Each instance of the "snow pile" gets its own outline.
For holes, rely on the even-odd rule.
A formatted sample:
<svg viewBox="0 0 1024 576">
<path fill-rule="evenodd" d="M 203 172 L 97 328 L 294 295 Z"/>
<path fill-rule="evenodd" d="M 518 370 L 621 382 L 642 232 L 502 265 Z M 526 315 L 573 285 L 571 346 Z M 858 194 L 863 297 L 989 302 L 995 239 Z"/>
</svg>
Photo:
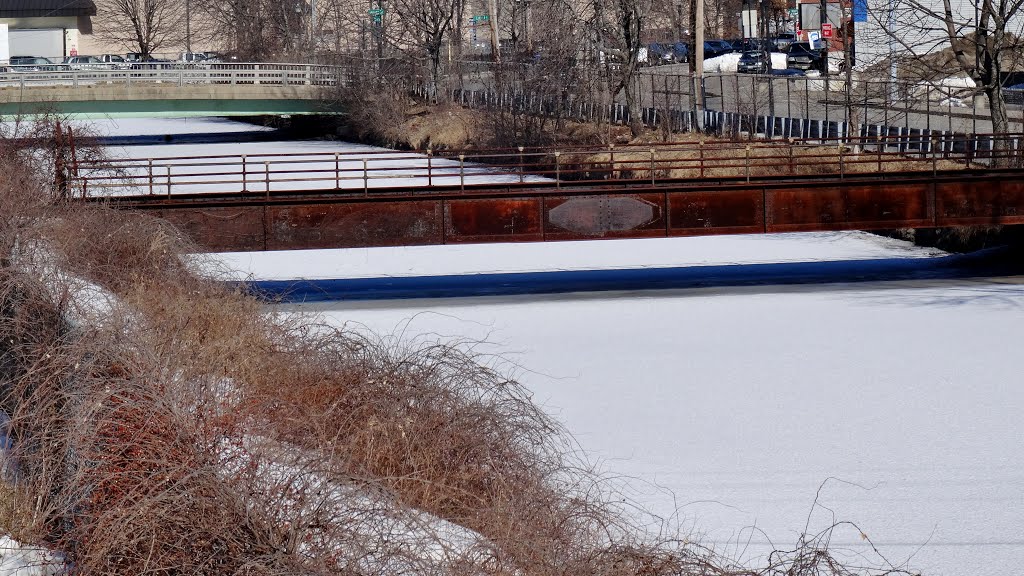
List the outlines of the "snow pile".
<svg viewBox="0 0 1024 576">
<path fill-rule="evenodd" d="M 22 544 L 7 535 L 2 535 L 0 539 L 0 576 L 46 576 L 58 574 L 64 566 L 60 555 L 46 549 Z"/>
<path fill-rule="evenodd" d="M 936 102 L 941 106 L 961 107 L 966 105 L 964 101 L 970 99 L 974 93 L 977 86 L 975 81 L 968 77 L 948 77 L 940 79 L 916 83 L 909 92 L 913 98 L 926 99 Z"/>
<path fill-rule="evenodd" d="M 254 435 L 232 442 L 224 441 L 220 450 L 225 477 L 230 482 L 244 481 L 257 501 L 276 503 L 275 509 L 267 511 L 281 525 L 305 523 L 301 554 L 317 557 L 323 555 L 323 550 L 347 551 L 362 573 L 400 574 L 421 572 L 426 567 L 438 573 L 448 573 L 473 558 L 480 560 L 494 555 L 489 542 L 479 533 L 420 510 L 404 506 L 378 484 L 347 476 L 339 478 L 324 467 L 324 463 L 331 460 L 297 448 Z M 367 544 L 373 547 L 358 551 L 351 548 Z"/>
<path fill-rule="evenodd" d="M 736 73 L 738 64 L 740 57 L 740 53 L 730 53 L 711 58 L 704 59 L 704 69 L 705 73 Z"/>
<path fill-rule="evenodd" d="M 707 73 L 737 73 L 741 53 L 733 52 L 704 60 L 704 71 Z M 779 70 L 783 70 L 787 68 L 786 53 L 771 52 L 770 56 L 772 69 Z"/>
</svg>

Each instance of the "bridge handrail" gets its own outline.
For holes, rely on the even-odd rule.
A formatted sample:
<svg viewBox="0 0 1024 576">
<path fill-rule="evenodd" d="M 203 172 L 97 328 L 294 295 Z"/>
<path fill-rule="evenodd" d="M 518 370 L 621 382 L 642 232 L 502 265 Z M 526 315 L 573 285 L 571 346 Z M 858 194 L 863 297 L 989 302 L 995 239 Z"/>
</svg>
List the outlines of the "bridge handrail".
<svg viewBox="0 0 1024 576">
<path fill-rule="evenodd" d="M 200 65 L 173 63 L 141 63 L 129 68 L 117 68 L 106 65 L 83 65 L 79 69 L 65 65 L 53 65 L 53 69 L 33 71 L 23 67 L 18 71 L 0 71 L 0 89 L 13 86 L 20 89 L 36 87 L 69 85 L 74 87 L 96 83 L 134 85 L 132 84 L 177 82 L 179 86 L 189 84 L 303 85 L 320 86 L 332 86 L 345 83 L 348 77 L 347 68 L 343 66 L 312 64 L 266 63 L 215 63 Z"/>
<path fill-rule="evenodd" d="M 564 150 L 489 150 L 439 154 L 374 150 L 238 155 L 183 156 L 74 162 L 65 180 L 71 194 L 84 196 L 149 195 L 213 192 L 265 193 L 304 190 L 383 192 L 390 188 L 445 185 L 464 188 L 497 181 L 513 185 L 545 182 L 557 188 L 563 183 L 601 182 L 624 184 L 641 180 L 654 185 L 669 181 L 718 179 L 804 178 L 812 175 L 861 176 L 891 172 L 931 174 L 1000 164 L 1024 165 L 1021 146 L 1024 134 L 1005 134 L 946 141 L 889 136 L 850 139 L 840 142 L 735 142 L 704 145 L 698 142 L 623 145 L 610 147 L 580 147 Z M 1003 139 L 1015 145 L 999 151 L 996 142 Z M 987 138 L 988 148 L 976 145 Z"/>
</svg>

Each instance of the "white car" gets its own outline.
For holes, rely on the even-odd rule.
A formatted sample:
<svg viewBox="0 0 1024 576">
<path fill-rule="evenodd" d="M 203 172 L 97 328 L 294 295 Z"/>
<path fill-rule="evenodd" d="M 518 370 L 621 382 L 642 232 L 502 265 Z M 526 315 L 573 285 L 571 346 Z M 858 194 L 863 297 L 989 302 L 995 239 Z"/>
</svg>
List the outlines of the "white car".
<svg viewBox="0 0 1024 576">
<path fill-rule="evenodd" d="M 109 64 L 111 68 L 118 69 L 126 69 L 131 67 L 131 63 L 123 57 L 117 54 L 103 54 L 97 57 L 103 64 Z"/>
<path fill-rule="evenodd" d="M 73 70 L 109 70 L 113 69 L 113 65 L 106 63 L 94 56 L 70 56 L 65 59 L 63 63 Z"/>
</svg>

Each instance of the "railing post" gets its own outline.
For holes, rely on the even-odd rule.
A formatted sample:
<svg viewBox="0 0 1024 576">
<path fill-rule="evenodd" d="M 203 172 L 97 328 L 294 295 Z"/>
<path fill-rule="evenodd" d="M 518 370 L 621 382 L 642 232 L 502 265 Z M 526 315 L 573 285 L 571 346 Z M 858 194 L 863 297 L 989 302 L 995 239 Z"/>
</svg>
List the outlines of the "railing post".
<svg viewBox="0 0 1024 576">
<path fill-rule="evenodd" d="M 655 161 L 656 149 L 652 147 L 650 150 L 651 159 L 650 157 L 650 175 L 652 186 L 656 185 L 655 184 Z"/>
<path fill-rule="evenodd" d="M 789 137 L 788 156 L 788 161 L 789 175 L 793 175 L 795 171 L 794 162 L 794 155 L 795 139 Z"/>
<path fill-rule="evenodd" d="M 363 161 L 363 169 L 364 191 L 364 195 L 368 194 L 368 159 L 363 158 L 362 163 Z"/>
<path fill-rule="evenodd" d="M 340 154 L 336 152 L 335 155 L 335 186 L 336 190 L 340 190 Z"/>
<path fill-rule="evenodd" d="M 171 169 L 171 167 L 169 164 L 166 167 L 166 177 L 167 193 L 167 197 L 170 198 L 172 193 Z"/>
<path fill-rule="evenodd" d="M 432 158 L 433 156 L 432 149 L 428 147 L 427 152 L 427 167 L 428 183 L 428 187 L 433 187 L 432 176 Z"/>
<path fill-rule="evenodd" d="M 616 172 L 615 168 L 614 151 L 614 143 L 609 143 L 609 170 L 608 179 L 614 179 Z"/>
<path fill-rule="evenodd" d="M 937 161 L 936 148 L 938 139 L 933 133 L 931 136 L 931 154 L 932 160 L 933 176 L 937 176 Z"/>
<path fill-rule="evenodd" d="M 704 141 L 702 135 L 698 142 L 699 166 L 699 177 L 704 179 L 705 172 L 704 149 Z"/>
<path fill-rule="evenodd" d="M 247 155 L 241 155 L 242 167 L 242 191 L 243 193 L 247 192 Z"/>
<path fill-rule="evenodd" d="M 877 140 L 876 144 L 877 158 L 877 172 L 882 173 L 882 161 L 883 149 L 885 145 L 885 136 L 881 135 L 880 131 L 879 131 Z"/>
<path fill-rule="evenodd" d="M 524 146 L 518 146 L 519 158 L 519 179 L 520 183 L 524 183 L 524 174 L 525 170 L 524 157 Z"/>
<path fill-rule="evenodd" d="M 153 160 L 149 158 L 148 163 L 148 173 L 149 191 L 149 195 L 154 195 L 154 181 L 153 164 Z"/>
<path fill-rule="evenodd" d="M 555 151 L 554 154 L 556 167 L 556 188 L 560 188 L 560 155 L 561 155 L 560 151 Z"/>
<path fill-rule="evenodd" d="M 465 176 L 464 165 L 465 155 L 460 153 L 459 158 L 460 182 L 460 189 L 463 193 L 465 189 Z"/>
<path fill-rule="evenodd" d="M 843 153 L 844 153 L 843 146 L 841 143 L 837 145 L 837 150 L 839 158 L 839 162 L 840 174 L 841 179 L 845 177 L 845 173 Z"/>
<path fill-rule="evenodd" d="M 750 180 L 750 155 L 751 149 L 750 145 L 746 145 L 745 150 L 745 171 L 746 181 L 749 182 Z"/>
<path fill-rule="evenodd" d="M 269 171 L 270 161 L 265 161 L 265 194 L 269 199 L 270 191 L 270 169 Z"/>
<path fill-rule="evenodd" d="M 257 85 L 261 84 L 260 79 L 260 66 L 259 64 L 255 64 L 253 69 L 254 71 L 253 80 L 255 85 Z"/>
</svg>

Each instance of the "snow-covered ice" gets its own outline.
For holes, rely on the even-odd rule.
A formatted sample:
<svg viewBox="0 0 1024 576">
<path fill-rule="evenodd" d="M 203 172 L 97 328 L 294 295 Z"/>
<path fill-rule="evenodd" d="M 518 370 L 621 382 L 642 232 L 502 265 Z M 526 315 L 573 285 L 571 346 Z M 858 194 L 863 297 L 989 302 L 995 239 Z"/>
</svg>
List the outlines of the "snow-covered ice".
<svg viewBox="0 0 1024 576">
<path fill-rule="evenodd" d="M 605 469 L 629 477 L 640 501 L 666 517 L 678 511 L 684 525 L 705 543 L 738 557 L 757 558 L 771 541 L 782 549 L 793 544 L 803 529 L 818 487 L 825 482 L 820 501 L 840 519 L 855 521 L 889 559 L 940 576 L 1009 574 L 1024 562 L 1024 542 L 1016 532 L 1024 512 L 1023 393 L 1017 388 L 1014 355 L 1024 317 L 1024 282 L 1011 278 L 1002 280 L 950 281 L 716 289 L 618 294 L 309 305 L 300 309 L 320 312 L 333 323 L 406 337 L 486 339 L 491 344 L 478 350 L 503 355 L 540 402 L 561 419 Z M 354 251 L 343 258 L 331 253 L 291 254 L 292 260 L 306 259 L 306 270 L 356 271 L 401 274 L 444 271 L 449 273 L 596 262 L 605 256 L 621 264 L 634 254 L 638 263 L 790 261 L 796 259 L 927 256 L 932 252 L 861 233 L 758 236 L 474 247 L 476 256 L 446 247 Z M 870 551 L 858 533 L 840 531 L 832 543 L 860 554 Z M 298 266 L 281 273 L 270 257 L 248 271 L 258 276 L 293 275 Z M 812 517 L 811 530 L 831 524 L 831 515 L 819 508 Z M 567 252 L 547 260 L 539 255 L 544 249 Z"/>
<path fill-rule="evenodd" d="M 616 269 L 872 259 L 891 258 L 923 258 L 944 255 L 941 251 L 913 246 L 908 243 L 863 232 L 719 236 L 696 237 L 687 239 L 607 240 L 594 247 L 593 242 L 568 242 L 474 245 L 385 247 L 336 250 L 318 250 L 224 253 L 215 256 L 233 279 L 270 280 L 421 276 L 571 270 Z"/>
</svg>

